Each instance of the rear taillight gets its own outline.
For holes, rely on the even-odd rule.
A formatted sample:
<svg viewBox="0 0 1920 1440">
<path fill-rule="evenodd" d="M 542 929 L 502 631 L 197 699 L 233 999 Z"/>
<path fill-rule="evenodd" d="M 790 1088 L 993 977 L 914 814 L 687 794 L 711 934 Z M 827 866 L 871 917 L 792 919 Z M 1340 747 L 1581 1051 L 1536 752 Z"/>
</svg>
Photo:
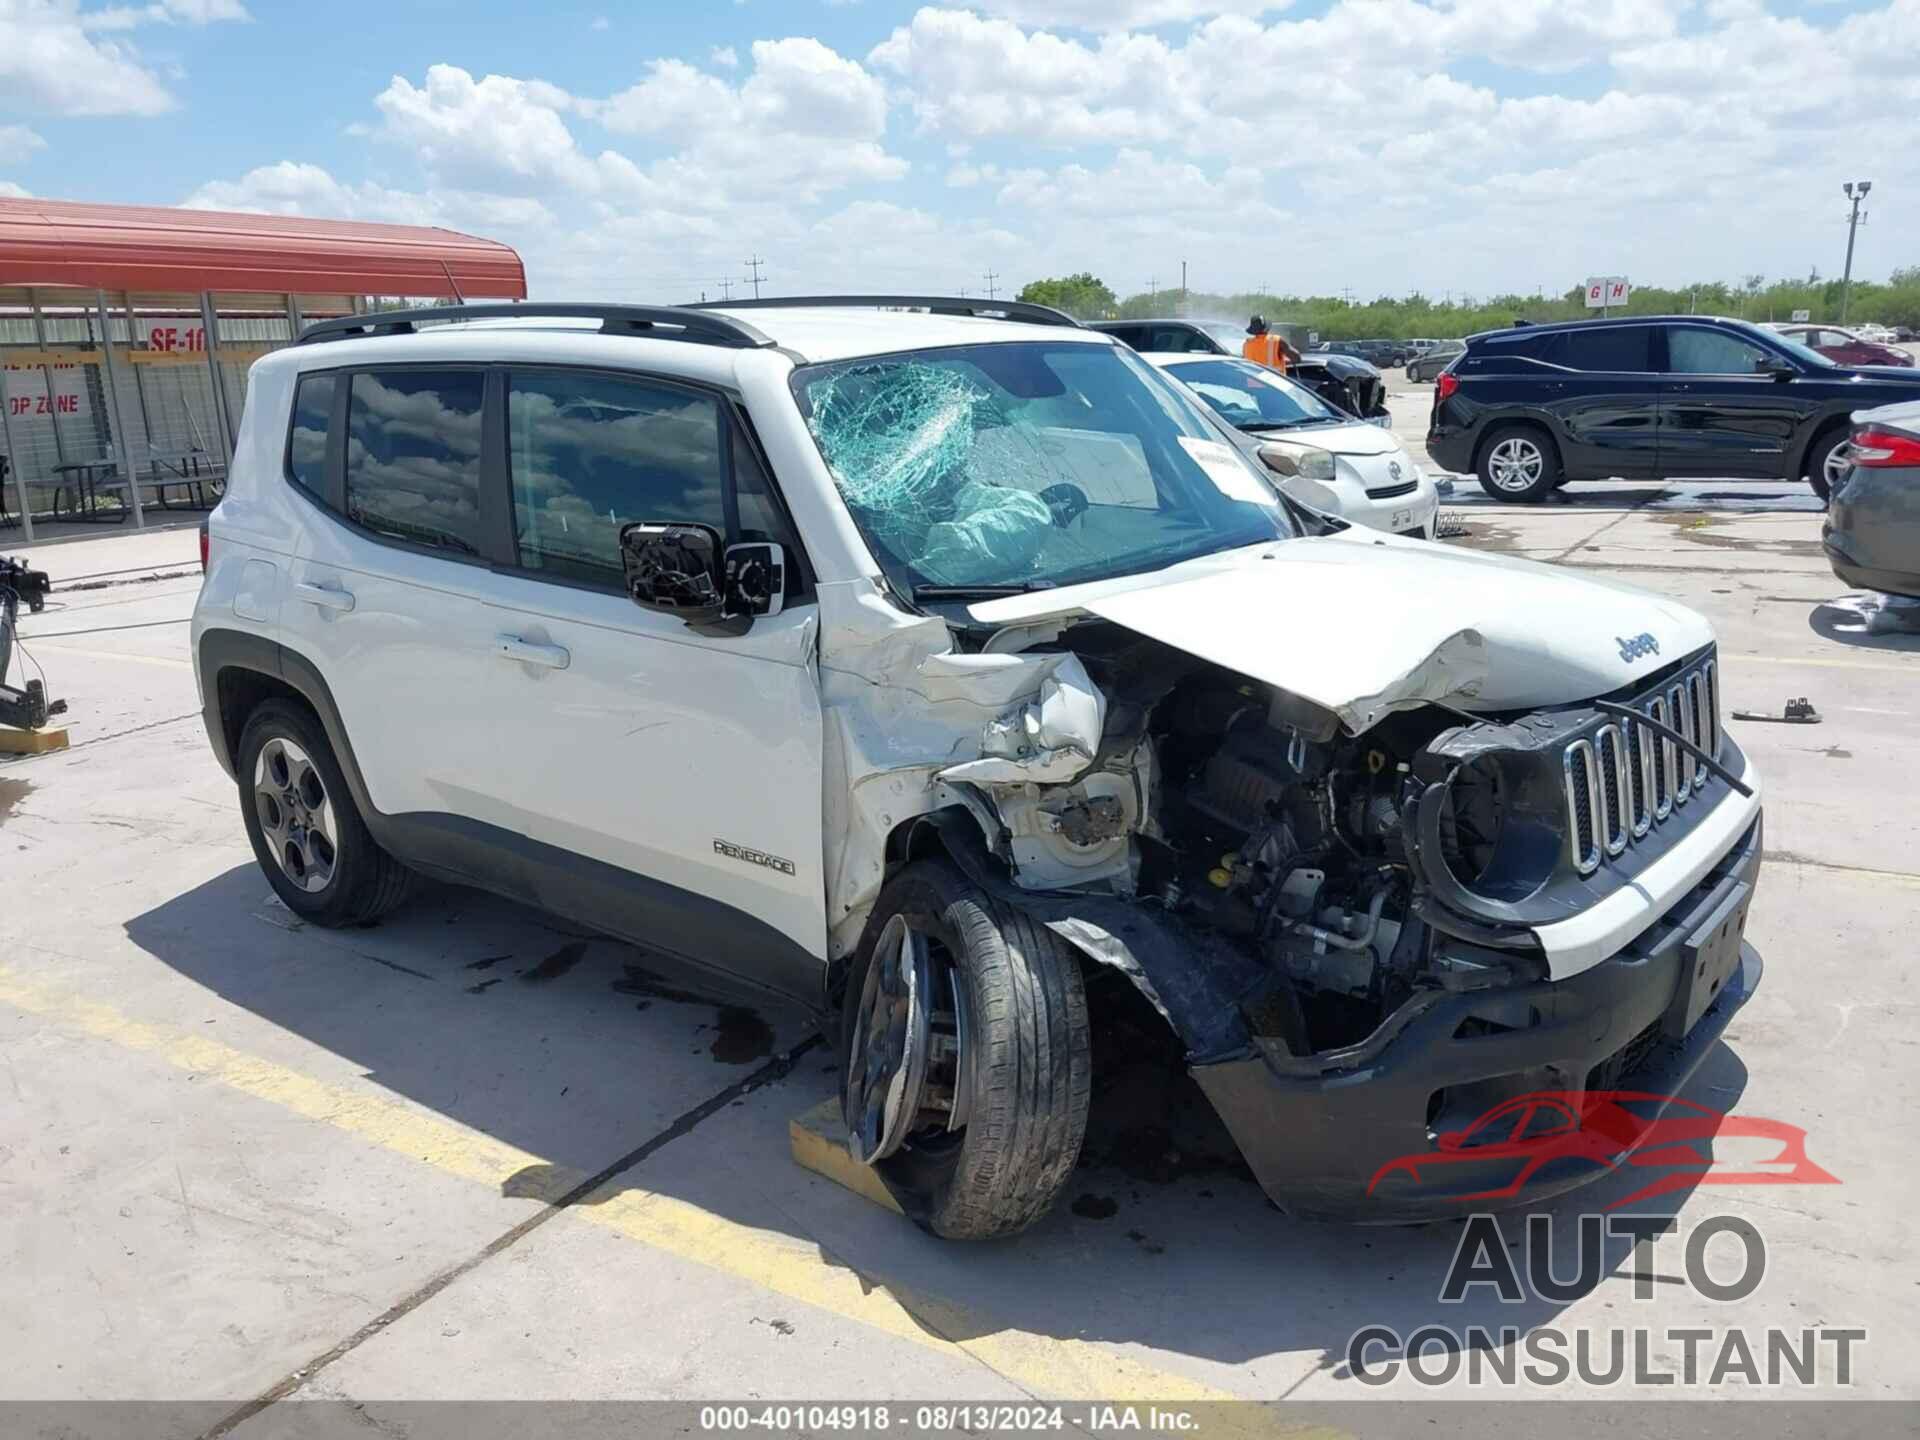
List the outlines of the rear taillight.
<svg viewBox="0 0 1920 1440">
<path fill-rule="evenodd" d="M 1437 377 L 1436 386 L 1436 394 L 1438 399 L 1444 400 L 1456 393 L 1459 387 L 1459 381 L 1456 375 L 1449 371 L 1444 371 Z"/>
<path fill-rule="evenodd" d="M 209 522 L 202 521 L 198 530 L 199 559 L 203 573 L 207 570 L 210 556 L 210 537 Z"/>
<path fill-rule="evenodd" d="M 1854 433 L 1849 460 L 1858 468 L 1920 467 L 1920 438 L 1897 432 L 1867 428 Z"/>
</svg>

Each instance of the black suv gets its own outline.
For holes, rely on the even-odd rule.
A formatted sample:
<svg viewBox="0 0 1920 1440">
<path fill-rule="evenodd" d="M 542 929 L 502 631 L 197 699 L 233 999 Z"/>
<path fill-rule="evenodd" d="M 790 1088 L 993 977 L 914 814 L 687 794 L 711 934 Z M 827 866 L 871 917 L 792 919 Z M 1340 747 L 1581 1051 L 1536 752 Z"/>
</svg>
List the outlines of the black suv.
<svg viewBox="0 0 1920 1440">
<path fill-rule="evenodd" d="M 1490 495 L 1533 502 L 1570 479 L 1722 477 L 1789 479 L 1804 476 L 1823 499 L 1842 470 L 1851 411 L 1920 396 L 1920 376 L 1892 367 L 1842 366 L 1773 332 L 1735 320 L 1676 315 L 1515 327 L 1468 337 L 1465 352 L 1438 377 L 1426 448 L 1436 463 L 1451 472 L 1476 474 Z"/>
</svg>

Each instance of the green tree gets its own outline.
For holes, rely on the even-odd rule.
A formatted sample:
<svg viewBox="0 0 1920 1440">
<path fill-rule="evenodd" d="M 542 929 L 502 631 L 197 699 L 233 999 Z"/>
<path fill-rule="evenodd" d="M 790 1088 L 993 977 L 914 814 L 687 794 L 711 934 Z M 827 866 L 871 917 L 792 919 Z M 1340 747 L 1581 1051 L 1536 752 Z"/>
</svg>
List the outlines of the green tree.
<svg viewBox="0 0 1920 1440">
<path fill-rule="evenodd" d="M 1042 304 L 1061 310 L 1082 320 L 1111 318 L 1119 308 L 1119 301 L 1111 289 L 1091 273 L 1082 272 L 1064 277 L 1036 280 L 1024 286 L 1017 297 L 1021 302 Z"/>
</svg>

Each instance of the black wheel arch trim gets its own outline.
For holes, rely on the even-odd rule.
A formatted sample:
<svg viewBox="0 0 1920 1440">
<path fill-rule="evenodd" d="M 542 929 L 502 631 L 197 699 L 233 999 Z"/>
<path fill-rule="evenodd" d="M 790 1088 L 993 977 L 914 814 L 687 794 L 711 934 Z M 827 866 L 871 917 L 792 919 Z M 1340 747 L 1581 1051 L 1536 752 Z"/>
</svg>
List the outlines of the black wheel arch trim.
<svg viewBox="0 0 1920 1440">
<path fill-rule="evenodd" d="M 802 1004 L 818 1023 L 829 1023 L 828 963 L 771 925 L 725 902 L 470 818 L 434 812 L 384 813 L 374 806 L 332 693 L 318 669 L 303 655 L 275 641 L 241 630 L 207 629 L 198 639 L 204 722 L 222 769 L 237 778 L 237 756 L 232 753 L 221 703 L 221 675 L 229 670 L 249 671 L 280 682 L 302 698 L 317 716 L 359 811 L 377 842 L 407 865 L 439 879 L 477 887 L 584 923 L 714 977 L 722 985 L 744 986 L 767 997 Z M 706 955 L 727 955 L 738 963 L 720 966 Z"/>
</svg>

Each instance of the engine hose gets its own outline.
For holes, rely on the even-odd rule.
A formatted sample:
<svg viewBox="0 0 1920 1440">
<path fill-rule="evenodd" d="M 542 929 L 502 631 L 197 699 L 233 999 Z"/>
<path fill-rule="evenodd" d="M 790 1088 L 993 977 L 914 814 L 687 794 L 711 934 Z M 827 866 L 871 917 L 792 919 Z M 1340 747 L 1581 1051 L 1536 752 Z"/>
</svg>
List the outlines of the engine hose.
<svg viewBox="0 0 1920 1440">
<path fill-rule="evenodd" d="M 1371 948 L 1390 888 L 1383 884 L 1375 893 L 1367 911 L 1367 924 L 1359 937 L 1349 937 L 1325 927 L 1302 921 L 1289 921 L 1285 927 L 1307 935 L 1319 942 L 1344 950 L 1358 950 Z"/>
</svg>

